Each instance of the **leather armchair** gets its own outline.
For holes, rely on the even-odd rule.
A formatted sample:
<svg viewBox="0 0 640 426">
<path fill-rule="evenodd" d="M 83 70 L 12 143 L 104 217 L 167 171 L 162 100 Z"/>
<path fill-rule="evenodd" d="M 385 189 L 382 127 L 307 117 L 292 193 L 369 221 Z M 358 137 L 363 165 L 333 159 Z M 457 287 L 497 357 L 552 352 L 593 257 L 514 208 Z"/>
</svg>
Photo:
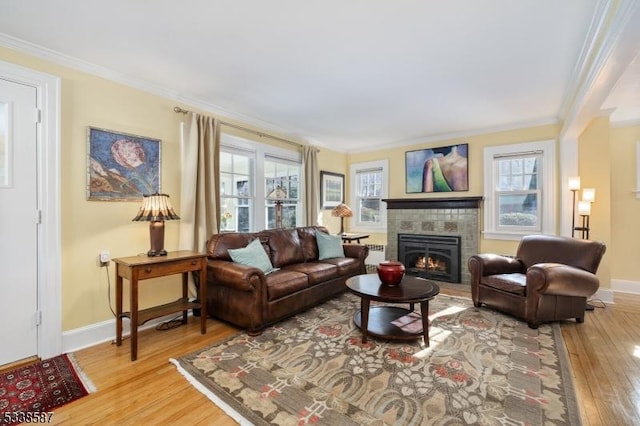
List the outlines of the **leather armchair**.
<svg viewBox="0 0 640 426">
<path fill-rule="evenodd" d="M 523 238 L 520 242 L 515 257 L 511 257 L 494 254 L 480 254 L 469 257 L 468 266 L 471 276 L 471 287 L 473 303 L 477 307 L 484 305 L 525 320 L 530 328 L 536 329 L 541 323 L 571 318 L 575 318 L 578 323 L 583 323 L 586 308 L 587 298 L 593 295 L 599 287 L 599 281 L 595 274 L 606 249 L 604 243 L 557 236 L 539 235 L 531 235 Z"/>
</svg>

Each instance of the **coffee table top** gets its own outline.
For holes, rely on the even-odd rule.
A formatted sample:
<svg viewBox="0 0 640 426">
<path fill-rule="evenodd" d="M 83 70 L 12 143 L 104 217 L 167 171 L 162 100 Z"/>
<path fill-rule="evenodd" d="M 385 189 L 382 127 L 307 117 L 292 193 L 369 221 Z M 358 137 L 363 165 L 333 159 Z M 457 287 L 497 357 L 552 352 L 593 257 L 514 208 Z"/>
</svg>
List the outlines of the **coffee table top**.
<svg viewBox="0 0 640 426">
<path fill-rule="evenodd" d="M 371 300 L 392 303 L 405 303 L 420 302 L 431 299 L 439 294 L 440 290 L 439 286 L 433 282 L 425 279 L 408 275 L 404 276 L 400 284 L 396 286 L 389 286 L 382 284 L 377 274 L 367 274 L 352 277 L 346 280 L 346 284 L 350 291 L 358 296 L 367 298 Z"/>
</svg>

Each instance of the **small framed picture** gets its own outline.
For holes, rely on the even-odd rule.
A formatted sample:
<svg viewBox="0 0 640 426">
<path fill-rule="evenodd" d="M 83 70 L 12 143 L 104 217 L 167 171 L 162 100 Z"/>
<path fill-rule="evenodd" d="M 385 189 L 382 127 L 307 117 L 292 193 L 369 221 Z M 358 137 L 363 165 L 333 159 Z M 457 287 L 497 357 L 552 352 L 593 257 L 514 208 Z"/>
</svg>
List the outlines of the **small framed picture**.
<svg viewBox="0 0 640 426">
<path fill-rule="evenodd" d="M 138 201 L 146 194 L 160 193 L 161 147 L 160 140 L 97 128 L 89 127 L 87 133 L 87 200 L 116 201 Z"/>
<path fill-rule="evenodd" d="M 323 209 L 332 209 L 344 201 L 345 193 L 345 175 L 326 171 L 321 171 L 320 174 L 321 180 L 320 185 L 321 205 Z"/>
</svg>

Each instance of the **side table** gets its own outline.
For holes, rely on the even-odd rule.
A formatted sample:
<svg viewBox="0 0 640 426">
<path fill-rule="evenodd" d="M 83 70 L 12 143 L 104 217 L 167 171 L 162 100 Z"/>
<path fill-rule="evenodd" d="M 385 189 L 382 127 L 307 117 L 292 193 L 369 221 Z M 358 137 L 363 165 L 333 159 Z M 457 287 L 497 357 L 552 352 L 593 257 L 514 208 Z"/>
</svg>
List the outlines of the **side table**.
<svg viewBox="0 0 640 426">
<path fill-rule="evenodd" d="M 135 361 L 137 357 L 137 341 L 138 327 L 151 319 L 182 311 L 183 315 L 183 324 L 187 322 L 188 309 L 200 309 L 201 333 L 206 334 L 206 254 L 187 250 L 170 252 L 165 256 L 150 257 L 143 255 L 112 259 L 116 266 L 116 346 L 122 346 L 122 318 L 130 318 L 131 328 L 131 360 Z M 138 281 L 182 273 L 182 297 L 174 302 L 141 310 L 138 309 Z M 199 303 L 188 301 L 188 272 L 200 271 Z M 123 312 L 123 277 L 130 281 L 130 312 Z"/>
<path fill-rule="evenodd" d="M 369 237 L 369 235 L 367 234 L 348 234 L 344 233 L 346 234 L 341 234 L 341 238 L 343 242 L 346 242 L 351 243 L 352 241 L 356 241 L 359 245 L 361 239 L 365 239 Z"/>
</svg>

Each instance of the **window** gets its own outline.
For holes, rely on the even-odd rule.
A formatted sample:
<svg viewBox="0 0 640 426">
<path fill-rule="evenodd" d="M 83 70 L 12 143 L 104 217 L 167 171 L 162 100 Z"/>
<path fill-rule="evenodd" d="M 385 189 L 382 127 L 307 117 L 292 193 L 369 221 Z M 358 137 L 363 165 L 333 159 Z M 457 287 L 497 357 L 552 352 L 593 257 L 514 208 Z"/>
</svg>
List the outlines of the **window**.
<svg viewBox="0 0 640 426">
<path fill-rule="evenodd" d="M 388 160 L 383 160 L 374 162 L 352 164 L 350 168 L 351 190 L 352 209 L 354 214 L 352 221 L 352 228 L 355 230 L 369 232 L 384 232 L 386 229 L 386 206 L 382 200 L 387 196 L 388 188 Z"/>
<path fill-rule="evenodd" d="M 300 195 L 299 191 L 300 185 L 301 165 L 292 161 L 271 156 L 267 156 L 265 160 L 264 174 L 265 178 L 265 193 L 267 197 L 275 188 L 280 187 L 286 195 L 282 205 L 282 226 L 285 228 L 295 228 L 300 221 Z M 266 228 L 271 229 L 276 227 L 275 204 L 274 200 L 266 199 L 266 212 L 267 224 Z"/>
<path fill-rule="evenodd" d="M 247 232 L 252 229 L 251 213 L 254 205 L 253 183 L 254 165 L 254 153 L 235 149 L 223 148 L 220 153 L 220 165 L 221 231 L 232 231 Z"/>
<path fill-rule="evenodd" d="M 551 141 L 544 141 L 486 148 L 484 157 L 485 171 L 485 238 L 494 239 L 520 239 L 523 235 L 535 233 L 555 234 L 555 143 Z"/>
<path fill-rule="evenodd" d="M 288 195 L 283 204 L 283 227 L 296 227 L 302 221 L 301 193 L 301 155 L 297 152 L 285 150 L 223 133 L 221 137 L 220 167 L 221 231 L 254 232 L 275 227 L 275 203 L 271 200 L 267 200 L 267 196 L 275 187 L 280 186 Z"/>
</svg>

